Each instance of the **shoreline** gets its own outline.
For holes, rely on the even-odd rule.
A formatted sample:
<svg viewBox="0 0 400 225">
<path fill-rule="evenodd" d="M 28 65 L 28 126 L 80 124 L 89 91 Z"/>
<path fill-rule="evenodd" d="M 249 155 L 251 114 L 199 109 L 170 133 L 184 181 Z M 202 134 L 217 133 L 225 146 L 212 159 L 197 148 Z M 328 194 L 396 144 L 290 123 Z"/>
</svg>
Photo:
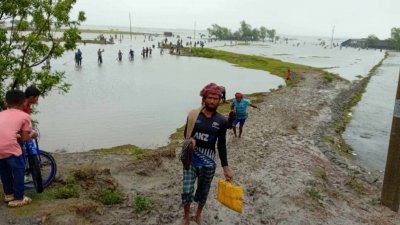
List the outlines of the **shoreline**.
<svg viewBox="0 0 400 225">
<path fill-rule="evenodd" d="M 365 224 L 387 224 L 394 225 L 400 223 L 400 216 L 379 205 L 379 184 L 370 179 L 364 171 L 336 149 L 340 134 L 336 133 L 336 126 L 344 114 L 345 105 L 349 103 L 356 92 L 355 84 L 338 79 L 326 79 L 324 70 L 300 70 L 302 78 L 292 85 L 271 92 L 258 94 L 260 111 L 249 110 L 249 117 L 240 140 L 233 138 L 231 132 L 227 133 L 228 159 L 234 173 L 235 182 L 245 187 L 244 205 L 245 209 L 244 214 L 239 215 L 224 208 L 215 199 L 216 183 L 214 179 L 205 211 L 206 224 Z M 44 224 L 113 224 L 117 221 L 121 224 L 179 224 L 182 214 L 180 205 L 181 166 L 175 155 L 179 152 L 179 143 L 183 128 L 179 128 L 171 136 L 171 144 L 145 154 L 127 147 L 125 152 L 92 152 L 55 154 L 61 173 L 57 177 L 55 184 L 41 195 L 34 195 L 34 202 L 29 206 L 19 209 L 7 209 L 8 215 L 25 215 L 25 221 L 40 221 Z M 104 188 L 124 194 L 123 200 L 114 206 L 105 206 L 97 195 Z M 52 192 L 71 184 L 71 176 L 73 180 L 72 185 L 80 194 L 79 198 L 58 199 L 51 196 Z M 151 207 L 136 211 L 138 195 L 152 203 Z M 216 172 L 216 177 L 223 176 L 219 165 Z M 218 57 L 227 57 L 222 52 Z M 326 136 L 333 137 L 327 141 Z"/>
</svg>

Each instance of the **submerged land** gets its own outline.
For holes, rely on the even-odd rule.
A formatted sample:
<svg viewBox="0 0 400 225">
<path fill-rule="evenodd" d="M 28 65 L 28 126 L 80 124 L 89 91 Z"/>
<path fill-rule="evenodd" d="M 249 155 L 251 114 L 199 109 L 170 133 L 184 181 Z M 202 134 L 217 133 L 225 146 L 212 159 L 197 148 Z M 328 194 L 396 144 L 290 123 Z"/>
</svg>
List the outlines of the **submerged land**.
<svg viewBox="0 0 400 225">
<path fill-rule="evenodd" d="M 352 157 L 351 150 L 342 139 L 341 135 L 349 119 L 348 112 L 359 99 L 363 90 L 368 82 L 368 77 L 352 82 L 341 79 L 338 75 L 329 73 L 317 68 L 284 62 L 266 57 L 244 55 L 209 49 L 192 49 L 189 57 L 202 57 L 223 60 L 239 66 L 266 71 L 284 78 L 288 68 L 297 73 L 296 80 L 287 82 L 287 86 L 247 96 L 259 107 L 260 111 L 249 109 L 249 117 L 241 139 L 234 139 L 231 130 L 228 135 L 228 159 L 234 174 L 234 183 L 244 186 L 244 214 L 238 214 L 226 208 L 216 201 L 217 179 L 224 176 L 219 165 L 204 212 L 204 224 L 352 224 L 394 225 L 400 223 L 400 215 L 380 205 L 381 178 L 367 172 Z M 179 224 L 182 217 L 180 202 L 182 167 L 176 156 L 179 152 L 183 129 L 179 128 L 176 133 L 172 134 L 170 144 L 155 150 L 148 150 L 129 145 L 80 153 L 54 153 L 59 169 L 56 181 L 42 194 L 26 193 L 34 198 L 31 205 L 17 209 L 7 209 L 4 203 L 0 203 L 0 224 L 47 224 L 52 225 L 75 224 L 119 224 Z M 229 104 L 220 105 L 220 112 L 226 114 L 229 109 Z M 369 73 L 371 77 L 379 64 Z"/>
</svg>

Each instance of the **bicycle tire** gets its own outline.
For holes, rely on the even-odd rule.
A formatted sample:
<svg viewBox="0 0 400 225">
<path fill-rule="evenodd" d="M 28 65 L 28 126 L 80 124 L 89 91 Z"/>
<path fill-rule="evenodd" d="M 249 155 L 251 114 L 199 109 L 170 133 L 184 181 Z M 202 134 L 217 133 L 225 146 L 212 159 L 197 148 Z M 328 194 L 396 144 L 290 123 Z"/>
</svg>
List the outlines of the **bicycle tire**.
<svg viewBox="0 0 400 225">
<path fill-rule="evenodd" d="M 42 150 L 39 154 L 40 158 L 40 169 L 42 177 L 42 187 L 45 188 L 51 184 L 54 180 L 57 172 L 57 167 L 56 162 L 52 155 L 50 153 L 43 151 Z M 30 183 L 25 183 L 25 189 L 31 189 L 36 188 L 35 184 L 32 182 L 28 182 Z"/>
<path fill-rule="evenodd" d="M 57 165 L 55 160 L 53 156 L 49 153 L 45 151 L 41 151 L 40 153 L 41 161 L 41 170 L 43 181 L 43 186 L 44 188 L 50 185 L 54 180 L 56 176 L 57 170 Z"/>
<path fill-rule="evenodd" d="M 43 189 L 43 184 L 41 172 L 40 167 L 40 161 L 38 157 L 38 155 L 29 155 L 28 157 L 28 161 L 32 177 L 32 181 L 37 193 L 42 193 L 44 188 Z"/>
</svg>

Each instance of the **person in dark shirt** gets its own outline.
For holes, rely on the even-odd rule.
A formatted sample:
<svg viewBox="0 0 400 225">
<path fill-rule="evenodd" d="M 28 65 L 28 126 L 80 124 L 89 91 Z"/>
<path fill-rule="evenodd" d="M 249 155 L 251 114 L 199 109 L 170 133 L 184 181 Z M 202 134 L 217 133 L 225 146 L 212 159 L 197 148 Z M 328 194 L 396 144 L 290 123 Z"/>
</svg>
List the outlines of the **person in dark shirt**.
<svg viewBox="0 0 400 225">
<path fill-rule="evenodd" d="M 218 152 L 219 156 L 226 180 L 231 182 L 233 178 L 232 174 L 228 165 L 227 154 L 226 141 L 227 119 L 216 111 L 219 105 L 221 98 L 221 90 L 219 86 L 213 83 L 211 83 L 204 87 L 200 94 L 204 106 L 197 118 L 193 131 L 191 135 L 196 141 L 196 145 L 192 157 L 191 166 L 187 169 L 183 168 L 183 184 L 182 203 L 184 207 L 184 217 L 181 225 L 190 225 L 190 204 L 194 201 L 198 203 L 198 205 L 194 219 L 200 225 L 202 220 L 201 215 L 202 211 L 207 199 L 211 183 L 214 176 L 216 167 L 215 156 L 216 151 L 215 146 L 217 143 Z M 194 185 L 197 178 L 197 187 L 195 195 L 193 197 L 194 189 Z M 185 134 L 187 127 L 186 123 Z"/>
<path fill-rule="evenodd" d="M 23 111 L 30 115 L 31 113 L 32 105 L 37 104 L 38 104 L 39 97 L 41 94 L 40 90 L 36 87 L 37 86 L 32 85 L 26 88 L 25 93 L 24 92 L 26 100 L 23 110 Z"/>
</svg>

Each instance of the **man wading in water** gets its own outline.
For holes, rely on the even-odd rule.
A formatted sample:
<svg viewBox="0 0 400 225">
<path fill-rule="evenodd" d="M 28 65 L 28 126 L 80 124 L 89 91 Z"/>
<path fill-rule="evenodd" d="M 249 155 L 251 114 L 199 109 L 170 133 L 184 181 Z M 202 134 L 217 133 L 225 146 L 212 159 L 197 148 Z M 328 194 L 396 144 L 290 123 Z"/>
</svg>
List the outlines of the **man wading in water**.
<svg viewBox="0 0 400 225">
<path fill-rule="evenodd" d="M 183 168 L 183 184 L 182 203 L 184 207 L 184 217 L 181 225 L 190 225 L 190 205 L 193 200 L 198 203 L 196 213 L 193 219 L 197 224 L 201 224 L 202 220 L 201 215 L 202 211 L 207 199 L 211 183 L 214 176 L 216 167 L 215 156 L 215 146 L 217 142 L 219 156 L 226 180 L 231 182 L 233 179 L 232 174 L 228 165 L 226 143 L 226 136 L 227 122 L 224 116 L 217 112 L 216 111 L 219 105 L 221 98 L 221 90 L 219 86 L 213 83 L 209 83 L 200 93 L 204 106 L 197 118 L 191 136 L 197 141 L 193 153 L 191 163 L 188 169 Z M 194 189 L 194 185 L 197 178 L 197 187 L 195 195 L 193 197 Z M 188 128 L 188 124 L 186 124 L 185 131 Z"/>
</svg>

